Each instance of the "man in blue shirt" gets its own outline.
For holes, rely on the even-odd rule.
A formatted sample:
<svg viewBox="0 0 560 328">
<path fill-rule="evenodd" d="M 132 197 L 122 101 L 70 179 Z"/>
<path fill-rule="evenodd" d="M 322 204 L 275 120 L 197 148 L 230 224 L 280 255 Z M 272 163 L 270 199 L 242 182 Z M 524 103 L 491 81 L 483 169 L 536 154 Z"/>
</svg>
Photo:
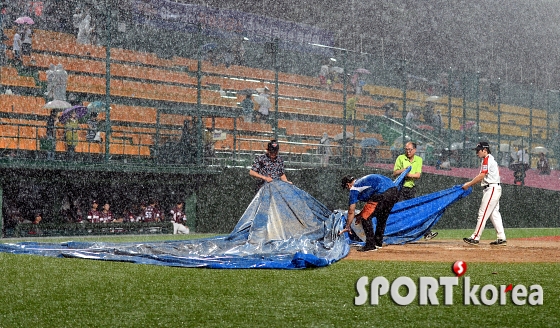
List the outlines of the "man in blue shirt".
<svg viewBox="0 0 560 328">
<path fill-rule="evenodd" d="M 376 174 L 372 174 L 358 179 L 348 175 L 342 178 L 342 188 L 350 191 L 349 198 L 349 206 L 346 227 L 340 233 L 348 232 L 352 233 L 350 227 L 355 217 L 356 202 L 361 201 L 366 202 L 366 204 L 360 213 L 357 219 L 361 220 L 364 231 L 366 235 L 366 245 L 359 251 L 375 251 L 382 247 L 384 233 L 388 217 L 394 205 L 398 200 L 399 194 L 398 189 L 391 179 L 381 175 Z M 376 230 L 374 234 L 372 221 L 373 217 L 377 218 Z"/>
</svg>

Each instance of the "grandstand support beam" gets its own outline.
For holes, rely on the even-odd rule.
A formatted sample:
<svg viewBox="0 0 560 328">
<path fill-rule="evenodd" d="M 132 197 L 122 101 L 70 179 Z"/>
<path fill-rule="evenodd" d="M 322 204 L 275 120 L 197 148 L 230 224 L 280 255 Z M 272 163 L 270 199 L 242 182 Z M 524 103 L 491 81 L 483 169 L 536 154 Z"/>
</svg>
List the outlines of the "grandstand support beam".
<svg viewBox="0 0 560 328">
<path fill-rule="evenodd" d="M 466 74 L 463 74 L 462 85 L 462 99 L 463 97 L 462 108 L 463 112 L 462 123 L 463 127 L 462 131 L 463 131 L 462 135 L 463 143 L 463 156 L 461 156 L 461 166 L 464 167 L 464 159 L 463 157 L 465 153 L 466 147 L 466 141 L 467 135 L 466 130 L 467 132 L 466 125 L 466 117 L 467 103 L 466 99 L 467 95 L 467 90 L 466 86 L 467 80 Z"/>
<path fill-rule="evenodd" d="M 237 144 L 237 118 L 235 117 L 233 117 L 233 144 L 232 159 L 234 163 L 238 159 L 236 154 Z"/>
<path fill-rule="evenodd" d="M 110 91 L 111 51 L 110 53 L 111 45 L 111 35 L 110 31 L 111 27 L 111 12 L 110 1 L 106 0 L 106 24 L 105 28 L 106 38 L 106 79 L 105 83 L 106 87 L 105 100 L 105 109 L 106 113 L 105 118 L 105 162 L 108 162 L 110 158 L 110 143 L 111 131 L 110 108 L 111 99 L 110 96 Z"/>
<path fill-rule="evenodd" d="M 342 155 L 342 163 L 343 165 L 348 163 L 347 134 L 347 76 L 347 70 L 348 52 L 345 48 L 343 51 L 343 97 L 343 135 L 342 142 L 343 140 Z"/>
<path fill-rule="evenodd" d="M 278 140 L 278 111 L 279 109 L 278 104 L 278 100 L 279 90 L 278 92 L 279 84 L 279 70 L 278 63 L 277 58 L 278 60 L 279 39 L 275 37 L 273 41 L 272 54 L 273 66 L 275 74 L 275 93 L 274 97 L 275 101 L 274 105 L 275 107 L 275 113 L 273 123 L 273 127 L 274 139 Z"/>
<path fill-rule="evenodd" d="M 448 149 L 451 150 L 452 139 L 451 136 L 451 126 L 452 122 L 451 118 L 452 112 L 452 82 L 451 84 L 452 78 L 452 68 L 449 68 L 448 79 L 447 77 L 448 91 Z"/>
<path fill-rule="evenodd" d="M 501 142 L 501 85 L 500 80 L 498 77 L 497 90 L 497 127 L 498 143 L 498 147 L 500 146 Z"/>
<path fill-rule="evenodd" d="M 531 163 L 532 153 L 532 149 L 533 141 L 532 143 L 533 137 L 533 113 L 534 101 L 535 89 L 531 83 L 530 90 L 531 90 L 529 114 L 529 139 L 528 146 L 529 162 L 529 166 Z"/>
<path fill-rule="evenodd" d="M 156 163 L 161 162 L 161 158 L 160 145 L 159 140 L 160 142 L 161 126 L 160 117 L 160 112 L 159 108 L 157 109 L 156 110 L 156 131 L 154 143 L 155 155 L 155 159 L 154 159 Z"/>
<path fill-rule="evenodd" d="M 197 105 L 196 109 L 197 125 L 197 139 L 196 146 L 197 144 L 196 153 L 196 164 L 201 166 L 202 162 L 202 150 L 203 152 L 202 143 L 202 128 L 201 105 L 202 71 L 201 49 L 202 45 L 202 27 L 201 23 L 198 23 L 197 28 L 197 92 Z"/>
<path fill-rule="evenodd" d="M 4 221 L 2 213 L 3 205 L 3 192 L 2 185 L 0 182 L 0 231 L 2 232 L 2 236 L 1 234 L 0 238 L 4 238 L 5 237 L 4 232 Z"/>
<path fill-rule="evenodd" d="M 550 116 L 551 106 L 549 93 L 552 91 L 548 89 L 546 91 L 547 104 L 546 113 L 546 146 L 548 147 L 550 140 L 549 136 L 550 130 L 550 122 L 551 118 Z"/>
<path fill-rule="evenodd" d="M 476 73 L 476 81 L 475 79 L 476 85 L 475 91 L 476 101 L 476 117 L 477 135 L 476 133 L 477 138 L 477 142 L 480 141 L 480 89 L 479 91 L 480 83 L 480 73 L 478 70 Z"/>
<path fill-rule="evenodd" d="M 560 108 L 558 108 L 558 123 L 557 130 L 559 131 L 556 131 L 560 133 Z M 558 94 L 559 102 L 560 100 L 560 91 Z M 558 154 L 557 156 L 559 156 Z"/>
<path fill-rule="evenodd" d="M 408 85 L 406 69 L 406 60 L 401 60 L 401 65 L 402 83 L 403 81 L 402 87 L 403 97 L 402 95 L 403 101 L 402 100 L 403 106 L 403 126 L 402 143 L 403 141 L 402 147 L 404 150 L 406 143 L 406 127 L 407 105 L 407 85 Z"/>
</svg>

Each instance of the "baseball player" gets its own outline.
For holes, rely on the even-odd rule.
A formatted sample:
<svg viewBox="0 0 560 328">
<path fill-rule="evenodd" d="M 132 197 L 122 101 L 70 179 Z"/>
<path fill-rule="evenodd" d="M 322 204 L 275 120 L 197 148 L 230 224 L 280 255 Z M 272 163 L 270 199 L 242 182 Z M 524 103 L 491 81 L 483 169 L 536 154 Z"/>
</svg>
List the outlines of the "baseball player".
<svg viewBox="0 0 560 328">
<path fill-rule="evenodd" d="M 499 212 L 499 201 L 502 191 L 500 184 L 500 178 L 498 165 L 491 153 L 488 142 L 480 142 L 474 149 L 478 157 L 483 159 L 480 172 L 476 177 L 462 186 L 462 189 L 466 190 L 470 187 L 480 182 L 483 189 L 483 197 L 478 212 L 478 219 L 476 227 L 470 238 L 463 238 L 463 241 L 471 245 L 479 245 L 479 241 L 486 224 L 489 217 L 497 233 L 497 239 L 489 244 L 495 246 L 503 246 L 507 245 L 501 214 Z"/>
<path fill-rule="evenodd" d="M 100 221 L 100 213 L 98 210 L 98 202 L 95 200 L 93 200 L 92 205 L 92 207 L 88 213 L 87 218 L 87 220 L 91 223 L 99 223 Z"/>
<path fill-rule="evenodd" d="M 113 222 L 114 219 L 113 216 L 112 212 L 110 210 L 110 205 L 107 203 L 105 203 L 101 212 L 100 213 L 100 222 L 108 223 Z"/>
<path fill-rule="evenodd" d="M 173 224 L 174 231 L 173 234 L 189 234 L 189 229 L 188 227 L 184 225 L 185 219 L 186 221 L 185 215 L 183 211 L 183 203 L 182 201 L 178 201 L 176 205 L 170 212 L 172 219 L 171 221 Z"/>
<path fill-rule="evenodd" d="M 158 210 L 157 211 L 156 201 L 152 199 L 149 204 L 144 210 L 144 222 L 159 222 L 160 218 L 160 214 Z"/>
</svg>

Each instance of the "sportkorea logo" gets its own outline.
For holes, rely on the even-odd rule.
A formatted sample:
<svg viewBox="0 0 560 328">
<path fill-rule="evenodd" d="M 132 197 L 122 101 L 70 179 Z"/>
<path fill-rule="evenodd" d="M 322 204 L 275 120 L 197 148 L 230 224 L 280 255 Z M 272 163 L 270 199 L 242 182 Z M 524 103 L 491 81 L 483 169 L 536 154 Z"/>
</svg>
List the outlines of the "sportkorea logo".
<svg viewBox="0 0 560 328">
<path fill-rule="evenodd" d="M 369 300 L 371 305 L 379 305 L 382 300 L 389 297 L 398 305 L 409 305 L 417 299 L 419 305 L 440 305 L 438 294 L 443 293 L 443 305 L 454 305 L 453 291 L 455 287 L 459 285 L 459 278 L 467 272 L 467 264 L 462 261 L 457 261 L 451 266 L 455 277 L 441 277 L 437 279 L 433 277 L 420 277 L 417 282 L 408 277 L 399 277 L 391 282 L 383 276 L 376 277 L 370 281 L 368 277 L 364 276 L 358 279 L 356 283 L 357 295 L 354 299 L 354 305 L 363 305 Z M 521 285 L 512 286 L 512 284 L 496 286 L 490 284 L 482 286 L 471 283 L 470 276 L 464 276 L 463 281 L 463 305 L 485 305 L 489 306 L 497 304 L 506 305 L 508 301 L 516 305 L 543 305 L 544 294 L 541 285 L 532 285 L 528 287 Z M 400 290 L 407 290 L 406 294 L 402 296 Z M 369 283 L 369 292 L 367 288 Z"/>
</svg>

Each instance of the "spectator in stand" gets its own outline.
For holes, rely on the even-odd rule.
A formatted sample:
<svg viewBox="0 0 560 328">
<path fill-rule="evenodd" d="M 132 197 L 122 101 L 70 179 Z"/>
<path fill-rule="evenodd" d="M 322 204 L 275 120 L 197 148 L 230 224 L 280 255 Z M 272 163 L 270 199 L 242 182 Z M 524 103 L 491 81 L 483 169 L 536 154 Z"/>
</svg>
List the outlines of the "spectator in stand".
<svg viewBox="0 0 560 328">
<path fill-rule="evenodd" d="M 78 8 L 77 11 L 73 18 L 74 23 L 74 27 L 78 28 L 77 43 L 82 44 L 91 44 L 91 35 L 93 31 L 91 16 L 89 10 L 81 11 Z"/>
<path fill-rule="evenodd" d="M 321 66 L 319 74 L 319 81 L 321 86 L 326 88 L 328 87 L 327 83 L 327 79 L 329 74 L 329 62 L 327 61 Z"/>
<path fill-rule="evenodd" d="M 244 122 L 252 122 L 253 111 L 254 109 L 254 104 L 252 98 L 252 94 L 248 92 L 245 99 L 241 102 L 240 106 L 242 107 L 243 113 L 243 118 Z"/>
<path fill-rule="evenodd" d="M 185 225 L 186 218 L 184 213 L 183 211 L 183 207 L 184 203 L 182 201 L 178 201 L 176 205 L 170 212 L 170 213 L 172 217 L 171 221 L 173 225 L 173 234 L 189 234 L 190 231 L 188 226 Z"/>
<path fill-rule="evenodd" d="M 68 120 L 65 124 L 65 138 L 67 146 L 67 150 L 68 160 L 74 160 L 75 154 L 75 148 L 78 143 L 78 138 L 79 126 L 76 113 L 73 111 L 70 116 Z"/>
<path fill-rule="evenodd" d="M 434 109 L 435 105 L 432 101 L 428 101 L 425 106 L 424 109 L 423 114 L 424 122 L 429 125 L 433 126 L 434 120 Z"/>
<path fill-rule="evenodd" d="M 100 222 L 107 223 L 113 222 L 114 218 L 112 213 L 110 210 L 110 204 L 107 202 L 106 202 L 103 207 L 102 211 L 100 213 Z"/>
<path fill-rule="evenodd" d="M 396 103 L 392 102 L 386 104 L 381 108 L 385 109 L 385 116 L 392 119 L 394 116 L 394 112 L 395 112 L 397 107 Z"/>
<path fill-rule="evenodd" d="M 94 112 L 93 111 L 87 121 L 88 128 L 87 131 L 86 136 L 86 140 L 89 142 L 95 142 L 100 143 L 101 141 L 100 133 L 98 130 L 98 121 L 97 119 L 98 113 Z"/>
<path fill-rule="evenodd" d="M 327 132 L 324 132 L 321 141 L 320 139 L 319 153 L 321 157 L 321 166 L 326 167 L 328 166 L 330 156 L 332 156 L 332 152 L 331 145 L 328 134 Z"/>
<path fill-rule="evenodd" d="M 17 63 L 21 63 L 21 58 L 22 40 L 21 33 L 18 29 L 17 26 L 14 26 L 14 30 L 15 32 L 13 37 L 12 52 L 13 50 L 14 60 Z"/>
<path fill-rule="evenodd" d="M 349 120 L 354 120 L 356 117 L 356 113 L 358 98 L 358 96 L 355 96 L 348 99 L 346 109 L 346 119 Z"/>
<path fill-rule="evenodd" d="M 101 214 L 99 210 L 98 209 L 98 204 L 97 200 L 93 200 L 92 202 L 92 206 L 87 216 L 87 221 L 90 223 L 99 223 L 100 221 L 100 216 Z"/>
<path fill-rule="evenodd" d="M 52 90 L 53 94 L 53 99 L 58 100 L 62 100 L 66 101 L 66 94 L 68 75 L 61 64 L 56 64 L 53 79 L 53 86 Z"/>
<path fill-rule="evenodd" d="M 420 117 L 420 108 L 415 106 L 416 107 L 413 107 L 411 111 L 407 113 L 405 120 L 406 120 L 406 124 L 412 127 L 416 126 Z"/>
<path fill-rule="evenodd" d="M 268 121 L 270 108 L 272 107 L 272 105 L 269 99 L 269 94 L 270 90 L 266 87 L 257 89 L 259 93 L 255 100 L 258 105 L 258 114 L 257 112 L 258 121 L 262 123 L 266 123 Z"/>
<path fill-rule="evenodd" d="M 529 163 L 529 156 L 525 149 L 523 147 L 519 147 L 517 154 L 517 159 L 519 163 L 526 164 L 528 165 Z"/>
<path fill-rule="evenodd" d="M 539 172 L 540 175 L 550 175 L 551 171 L 549 166 L 548 159 L 547 159 L 545 154 L 541 152 L 540 155 L 539 159 L 537 163 L 537 168 Z"/>
<path fill-rule="evenodd" d="M 25 25 L 23 31 L 23 38 L 21 50 L 23 55 L 29 56 L 31 55 L 32 47 L 32 37 L 33 33 L 30 26 L 26 24 Z"/>
</svg>

